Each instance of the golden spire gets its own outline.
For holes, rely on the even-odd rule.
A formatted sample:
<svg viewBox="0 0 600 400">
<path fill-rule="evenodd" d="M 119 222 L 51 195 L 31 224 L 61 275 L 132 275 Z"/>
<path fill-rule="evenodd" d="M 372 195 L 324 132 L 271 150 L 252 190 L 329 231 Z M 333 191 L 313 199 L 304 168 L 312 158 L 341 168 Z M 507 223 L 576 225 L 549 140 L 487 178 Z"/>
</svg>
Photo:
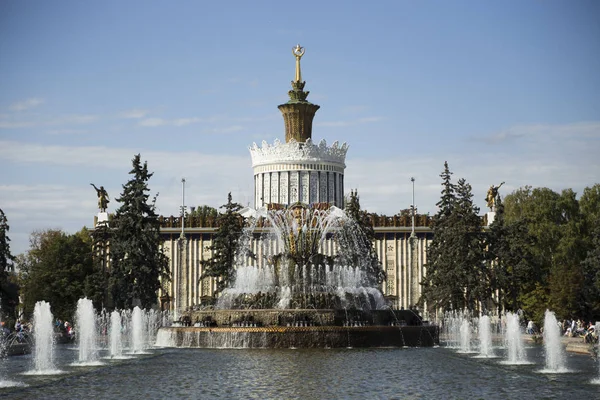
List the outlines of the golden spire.
<svg viewBox="0 0 600 400">
<path fill-rule="evenodd" d="M 302 82 L 301 72 L 300 61 L 301 57 L 305 54 L 305 49 L 298 44 L 297 45 L 297 46 L 293 48 L 293 55 L 295 56 L 296 60 L 295 81 L 296 82 Z"/>
</svg>

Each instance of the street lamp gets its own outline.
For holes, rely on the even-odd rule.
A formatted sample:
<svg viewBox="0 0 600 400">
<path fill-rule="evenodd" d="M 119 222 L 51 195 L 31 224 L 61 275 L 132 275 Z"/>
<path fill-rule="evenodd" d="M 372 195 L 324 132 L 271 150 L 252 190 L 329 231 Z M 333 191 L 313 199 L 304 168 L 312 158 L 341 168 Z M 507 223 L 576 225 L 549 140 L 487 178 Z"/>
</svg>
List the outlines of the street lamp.
<svg viewBox="0 0 600 400">
<path fill-rule="evenodd" d="M 412 177 L 410 179 L 412 183 L 412 207 L 411 205 L 412 211 L 412 226 L 411 237 L 415 238 L 415 188 L 414 184 L 416 178 Z"/>
</svg>

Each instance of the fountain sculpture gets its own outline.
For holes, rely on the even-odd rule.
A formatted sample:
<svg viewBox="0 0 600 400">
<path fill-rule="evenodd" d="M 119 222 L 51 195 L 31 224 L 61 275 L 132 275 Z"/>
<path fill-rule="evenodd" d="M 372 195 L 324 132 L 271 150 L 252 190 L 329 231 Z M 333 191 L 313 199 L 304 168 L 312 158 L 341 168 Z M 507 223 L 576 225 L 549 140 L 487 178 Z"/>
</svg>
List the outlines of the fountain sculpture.
<svg viewBox="0 0 600 400">
<path fill-rule="evenodd" d="M 420 317 L 410 310 L 391 310 L 378 288 L 382 275 L 380 266 L 373 254 L 370 243 L 355 221 L 338 208 L 324 204 L 317 203 L 310 206 L 298 203 L 288 207 L 278 207 L 242 210 L 248 222 L 239 250 L 234 283 L 222 293 L 214 309 L 190 312 L 185 317 L 195 327 L 173 327 L 159 333 L 162 344 L 166 335 L 179 346 L 204 347 L 317 347 L 380 346 L 431 346 L 439 340 L 437 327 L 423 325 Z M 262 248 L 249 249 L 250 239 L 259 229 L 262 233 Z"/>
</svg>

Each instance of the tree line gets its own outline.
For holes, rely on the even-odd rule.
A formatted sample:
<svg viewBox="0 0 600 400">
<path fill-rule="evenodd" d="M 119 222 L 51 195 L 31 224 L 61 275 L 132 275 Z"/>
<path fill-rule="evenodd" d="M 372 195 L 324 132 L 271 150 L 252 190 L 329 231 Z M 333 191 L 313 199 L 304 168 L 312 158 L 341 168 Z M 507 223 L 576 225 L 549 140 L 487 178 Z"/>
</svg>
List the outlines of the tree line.
<svg viewBox="0 0 600 400">
<path fill-rule="evenodd" d="M 479 314 L 523 310 L 529 318 L 540 321 L 546 308 L 550 308 L 561 318 L 600 319 L 600 183 L 585 189 L 579 199 L 570 188 L 557 193 L 547 188 L 523 187 L 497 200 L 494 223 L 483 229 L 480 209 L 475 205 L 471 186 L 463 178 L 454 183 L 449 166 L 445 162 L 442 177 L 442 189 L 437 212 L 432 218 L 433 239 L 427 250 L 428 260 L 420 304 L 434 310 L 469 310 Z M 85 296 L 93 300 L 97 308 L 128 308 L 139 305 L 146 308 L 156 304 L 158 291 L 170 278 L 167 256 L 162 252 L 159 218 L 155 211 L 156 196 L 150 198 L 148 184 L 152 175 L 138 153 L 132 160 L 131 177 L 116 202 L 120 205 L 107 224 L 99 223 L 93 231 L 84 229 L 72 235 L 58 230 L 32 232 L 29 251 L 16 257 L 10 253 L 8 220 L 0 209 L 0 296 L 3 320 L 16 318 L 20 293 L 25 317 L 31 315 L 36 302 L 42 300 L 50 302 L 56 317 L 68 319 L 73 315 L 77 299 Z M 234 202 L 229 193 L 227 203 L 221 206 L 222 213 L 208 206 L 199 207 L 189 214 L 218 220 L 211 248 L 214 257 L 204 261 L 201 279 L 215 279 L 217 295 L 235 279 L 235 259 L 242 255 L 235 253 L 245 223 L 239 213 L 241 205 Z M 347 200 L 346 211 L 359 225 L 372 245 L 374 234 L 367 211 L 361 210 L 357 192 L 353 192 Z M 385 276 L 374 252 L 370 256 L 374 275 L 381 281 Z"/>
<path fill-rule="evenodd" d="M 588 320 L 600 319 L 600 184 L 585 188 L 578 200 L 573 190 L 567 188 L 559 194 L 547 188 L 522 187 L 505 196 L 504 200 L 497 198 L 495 219 L 488 229 L 482 229 L 480 211 L 473 201 L 472 187 L 463 179 L 453 182 L 452 173 L 445 162 L 442 178 L 442 190 L 437 212 L 432 221 L 433 238 L 427 254 L 426 276 L 423 281 L 421 303 L 432 310 L 467 310 L 477 313 L 487 313 L 523 310 L 530 320 L 541 321 L 545 310 L 550 308 L 560 318 L 582 318 Z"/>
<path fill-rule="evenodd" d="M 137 305 L 146 309 L 156 304 L 158 291 L 162 283 L 170 279 L 167 255 L 163 254 L 159 222 L 155 204 L 156 196 L 150 198 L 148 183 L 153 174 L 148 171 L 147 162 L 142 162 L 139 154 L 133 157 L 129 181 L 122 186 L 122 193 L 116 200 L 120 205 L 107 223 L 100 221 L 92 232 L 84 228 L 75 234 L 68 234 L 60 230 L 49 230 L 33 232 L 30 237 L 30 250 L 16 257 L 10 253 L 8 233 L 9 227 L 4 213 L 0 210 L 0 283 L 3 319 L 10 322 L 19 317 L 30 318 L 36 302 L 44 300 L 50 303 L 55 317 L 63 319 L 72 319 L 78 298 L 89 297 L 97 308 L 117 309 L 130 308 Z M 19 294 L 22 300 L 22 310 L 17 309 Z"/>
</svg>

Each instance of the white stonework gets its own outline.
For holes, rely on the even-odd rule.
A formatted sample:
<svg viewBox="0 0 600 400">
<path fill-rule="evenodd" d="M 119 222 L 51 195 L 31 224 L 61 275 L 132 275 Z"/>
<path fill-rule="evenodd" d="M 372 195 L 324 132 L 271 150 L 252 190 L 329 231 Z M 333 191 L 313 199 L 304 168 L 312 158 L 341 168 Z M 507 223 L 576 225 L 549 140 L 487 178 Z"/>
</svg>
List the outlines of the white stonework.
<svg viewBox="0 0 600 400">
<path fill-rule="evenodd" d="M 107 222 L 109 220 L 108 213 L 106 212 L 99 212 L 97 215 L 97 223 Z"/>
<path fill-rule="evenodd" d="M 493 223 L 495 219 L 496 213 L 495 211 L 489 211 L 491 212 L 487 212 L 487 226 L 489 226 Z"/>
<path fill-rule="evenodd" d="M 263 140 L 261 148 L 255 142 L 249 149 L 251 154 L 255 185 L 255 208 L 262 207 L 269 203 L 290 204 L 300 201 L 304 203 L 313 203 L 320 202 L 329 203 L 339 207 L 343 207 L 345 159 L 348 148 L 346 143 L 340 144 L 335 142 L 329 147 L 324 139 L 315 145 L 309 138 L 305 143 L 299 143 L 293 140 L 284 144 L 276 139 L 272 145 Z"/>
</svg>

